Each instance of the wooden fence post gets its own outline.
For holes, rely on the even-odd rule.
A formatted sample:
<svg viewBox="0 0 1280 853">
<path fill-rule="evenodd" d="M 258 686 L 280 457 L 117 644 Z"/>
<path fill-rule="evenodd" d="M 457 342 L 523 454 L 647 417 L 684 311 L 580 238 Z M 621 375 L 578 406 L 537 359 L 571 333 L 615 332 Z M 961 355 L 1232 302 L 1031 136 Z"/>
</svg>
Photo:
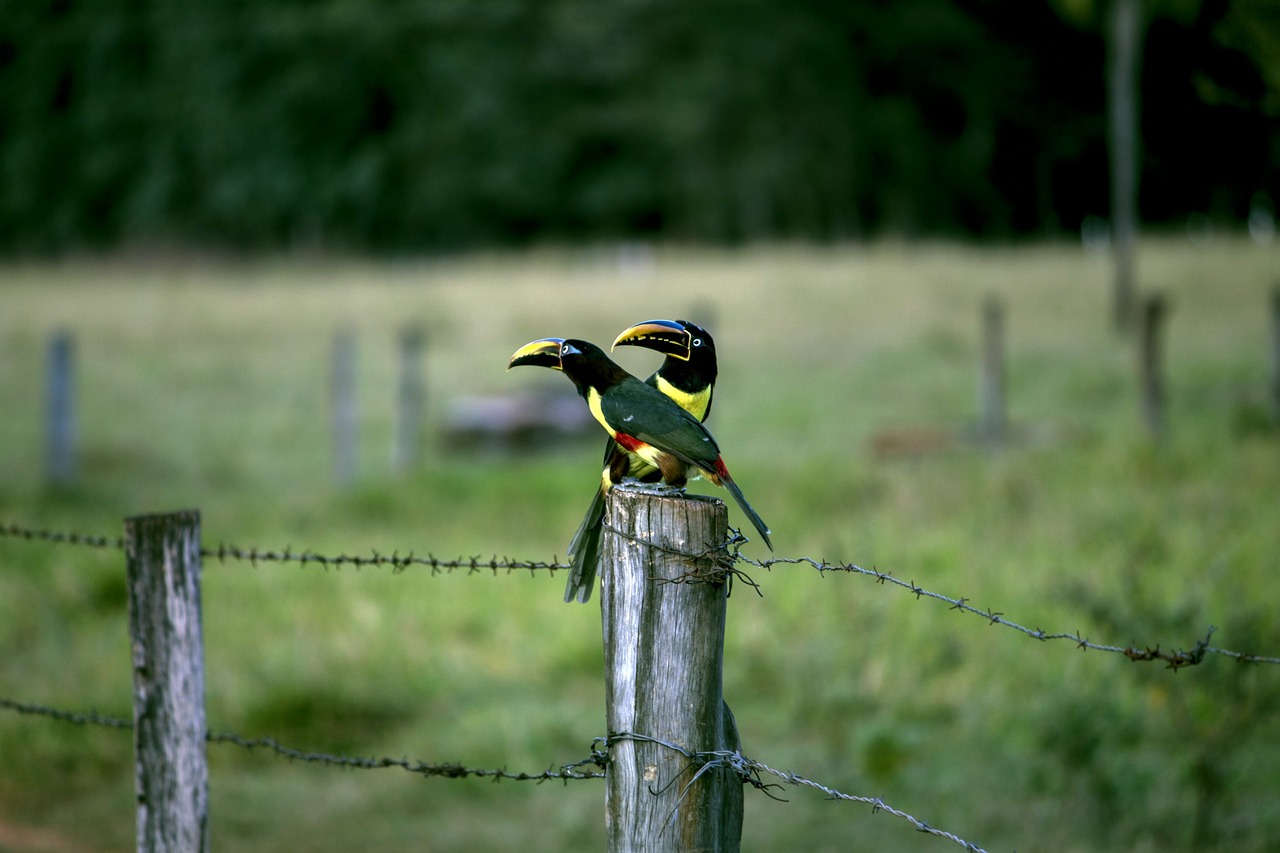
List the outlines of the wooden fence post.
<svg viewBox="0 0 1280 853">
<path fill-rule="evenodd" d="M 1141 407 L 1143 418 L 1150 436 L 1157 439 L 1162 438 L 1166 434 L 1165 397 L 1163 361 L 1163 324 L 1169 309 L 1169 302 L 1165 296 L 1156 293 L 1141 300 L 1139 318 L 1139 378 L 1141 390 Z"/>
<path fill-rule="evenodd" d="M 1273 422 L 1280 427 L 1280 284 L 1271 291 L 1270 322 L 1271 345 L 1270 360 L 1270 393 Z"/>
<path fill-rule="evenodd" d="M 719 548 L 727 539 L 727 509 L 721 500 L 627 485 L 612 488 L 608 499 L 601 548 L 601 601 L 607 678 L 606 711 L 610 742 L 606 786 L 607 849 L 613 853 L 674 853 L 678 851 L 737 851 L 740 847 L 743 810 L 743 779 L 726 766 L 700 772 L 703 764 L 683 754 L 725 749 L 738 750 L 737 733 L 722 691 L 722 664 L 727 592 L 726 575 L 711 557 L 694 556 Z"/>
<path fill-rule="evenodd" d="M 422 437 L 422 426 L 426 395 L 422 366 L 422 359 L 426 338 L 422 328 L 409 327 L 402 330 L 399 337 L 399 370 L 392 464 L 393 470 L 400 472 L 411 469 L 418 460 Z"/>
<path fill-rule="evenodd" d="M 333 452 L 333 467 L 335 480 L 341 487 L 349 484 L 356 478 L 357 456 L 358 414 L 356 392 L 355 335 L 347 329 L 336 333 L 333 340 L 331 375 L 331 409 Z"/>
<path fill-rule="evenodd" d="M 134 517 L 124 520 L 131 644 L 133 664 L 135 774 L 137 802 L 137 850 L 141 853 L 157 851 L 205 851 L 209 849 L 207 739 L 200 586 L 201 555 L 200 518 L 197 510 Z"/>
<path fill-rule="evenodd" d="M 1004 339 L 1004 309 L 1002 304 L 995 296 L 990 296 L 983 302 L 982 317 L 982 330 L 983 352 L 979 385 L 980 422 L 979 429 L 981 440 L 990 447 L 997 447 L 1003 444 L 1006 436 Z"/>
<path fill-rule="evenodd" d="M 63 486 L 70 484 L 76 478 L 74 398 L 74 345 L 71 333 L 63 330 L 52 334 L 48 342 L 46 375 L 46 473 L 51 484 Z"/>
</svg>

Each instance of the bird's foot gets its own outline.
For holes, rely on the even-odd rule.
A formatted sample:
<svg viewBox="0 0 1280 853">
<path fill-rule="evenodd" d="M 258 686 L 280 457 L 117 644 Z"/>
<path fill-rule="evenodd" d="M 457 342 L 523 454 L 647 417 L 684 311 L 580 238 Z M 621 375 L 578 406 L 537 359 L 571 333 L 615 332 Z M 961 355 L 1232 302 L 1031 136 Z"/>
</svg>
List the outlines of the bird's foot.
<svg viewBox="0 0 1280 853">
<path fill-rule="evenodd" d="M 681 495 L 685 494 L 685 488 L 672 486 L 662 482 L 647 483 L 631 477 L 625 477 L 621 483 L 628 487 L 642 493 L 662 496 Z"/>
</svg>

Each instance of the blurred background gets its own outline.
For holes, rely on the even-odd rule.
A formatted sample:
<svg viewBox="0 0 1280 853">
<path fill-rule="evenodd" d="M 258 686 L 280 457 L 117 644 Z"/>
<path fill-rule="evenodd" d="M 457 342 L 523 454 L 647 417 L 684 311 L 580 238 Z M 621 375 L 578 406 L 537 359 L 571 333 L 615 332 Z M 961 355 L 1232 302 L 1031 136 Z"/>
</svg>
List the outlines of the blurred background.
<svg viewBox="0 0 1280 853">
<path fill-rule="evenodd" d="M 607 342 L 642 319 L 690 317 L 713 331 L 721 363 L 711 428 L 739 484 L 771 527 L 778 556 L 854 562 L 1041 629 L 1119 645 L 1189 649 L 1209 632 L 1220 649 L 1279 655 L 1280 489 L 1280 3 L 1275 0 L 901 0 L 897 3 L 259 0 L 0 0 L 0 524 L 115 537 L 132 514 L 199 508 L 206 546 L 558 561 L 597 483 L 601 438 L 561 375 L 503 369 L 518 345 L 551 334 Z M 1181 671 L 1027 637 L 861 577 L 799 567 L 750 568 L 730 598 L 724 686 L 748 756 L 854 795 L 874 796 L 987 849 L 1268 851 L 1280 848 L 1280 673 L 1216 655 Z M 535 772 L 585 758 L 605 725 L 599 609 L 562 603 L 563 572 L 434 573 L 206 560 L 203 592 L 209 727 L 316 751 Z M 562 851 L 603 847 L 603 784 L 422 779 L 395 768 L 344 772 L 218 744 L 210 748 L 213 846 L 248 851 L 385 849 Z M 0 534 L 0 699 L 130 717 L 131 670 L 123 555 L 117 550 L 32 540 Z M 129 733 L 19 714 L 0 708 L 0 851 L 110 851 L 134 846 L 133 756 Z M 891 817 L 802 790 L 747 791 L 744 850 L 925 850 L 948 844 Z M 626 347 L 616 359 L 641 376 L 657 367 L 656 353 Z"/>
<path fill-rule="evenodd" d="M 0 7 L 0 249 L 40 254 L 93 247 L 172 245 L 268 249 L 283 246 L 400 253 L 637 237 L 723 244 L 765 239 L 839 240 L 883 235 L 1006 238 L 1075 232 L 1086 216 L 1108 214 L 1106 76 L 1112 5 L 1141 10 L 1130 40 L 1138 58 L 1143 218 L 1152 223 L 1242 222 L 1254 207 L 1271 213 L 1280 183 L 1280 29 L 1273 0 L 1050 0 L 905 0 L 897 3 L 743 2 L 443 0 L 439 2 L 330 0 L 186 3 L 97 0 L 6 0 Z"/>
</svg>

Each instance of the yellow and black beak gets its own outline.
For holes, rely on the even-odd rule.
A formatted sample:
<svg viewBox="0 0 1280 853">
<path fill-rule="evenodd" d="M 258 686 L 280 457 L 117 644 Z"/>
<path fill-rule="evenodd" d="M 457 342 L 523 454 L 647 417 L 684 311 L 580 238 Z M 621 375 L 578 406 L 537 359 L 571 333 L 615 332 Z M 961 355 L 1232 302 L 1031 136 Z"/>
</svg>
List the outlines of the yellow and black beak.
<svg viewBox="0 0 1280 853">
<path fill-rule="evenodd" d="M 645 347 L 685 361 L 690 358 L 692 334 L 680 322 L 668 320 L 650 320 L 632 326 L 622 332 L 613 343 L 613 348 L 622 345 L 632 345 Z"/>
<path fill-rule="evenodd" d="M 529 365 L 545 367 L 562 371 L 561 355 L 566 339 L 558 338 L 543 338 L 528 343 L 518 349 L 511 357 L 508 364 L 508 370 L 516 366 Z"/>
</svg>

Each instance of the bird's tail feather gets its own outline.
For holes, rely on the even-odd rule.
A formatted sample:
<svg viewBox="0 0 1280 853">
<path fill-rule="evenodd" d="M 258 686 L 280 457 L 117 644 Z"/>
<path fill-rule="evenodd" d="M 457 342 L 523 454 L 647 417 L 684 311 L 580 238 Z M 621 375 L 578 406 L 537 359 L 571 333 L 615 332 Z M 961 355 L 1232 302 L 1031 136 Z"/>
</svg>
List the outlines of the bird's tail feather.
<svg viewBox="0 0 1280 853">
<path fill-rule="evenodd" d="M 572 566 L 565 590 L 565 603 L 571 602 L 576 598 L 581 603 L 586 603 L 591 595 L 599 558 L 599 545 L 605 508 L 605 492 L 601 489 L 597 489 L 587 512 L 568 548 Z"/>
<path fill-rule="evenodd" d="M 725 470 L 720 474 L 719 478 L 757 530 L 770 550 L 773 550 L 768 527 L 748 502 L 741 490 Z"/>
</svg>

